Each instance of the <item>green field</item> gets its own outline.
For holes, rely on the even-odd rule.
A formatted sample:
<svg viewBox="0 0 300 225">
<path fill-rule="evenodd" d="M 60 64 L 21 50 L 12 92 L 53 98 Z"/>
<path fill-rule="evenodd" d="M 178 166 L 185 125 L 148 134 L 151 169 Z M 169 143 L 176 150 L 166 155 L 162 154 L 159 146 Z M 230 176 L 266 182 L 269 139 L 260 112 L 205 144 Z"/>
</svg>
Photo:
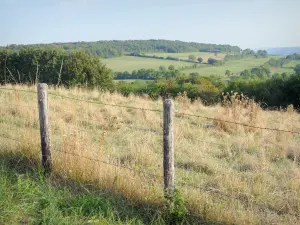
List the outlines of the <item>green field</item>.
<svg viewBox="0 0 300 225">
<path fill-rule="evenodd" d="M 160 65 L 167 67 L 170 65 L 173 65 L 178 69 L 183 66 L 188 66 L 192 65 L 191 63 L 178 61 L 167 60 L 163 60 L 147 58 L 138 57 L 130 56 L 121 56 L 123 57 L 118 57 L 106 59 L 103 59 L 102 62 L 106 64 L 110 68 L 114 70 L 112 71 L 118 72 L 122 72 L 126 71 L 131 72 L 134 70 L 145 69 L 158 69 Z"/>
<path fill-rule="evenodd" d="M 178 69 L 185 66 L 191 66 L 192 64 L 188 62 L 184 62 L 171 60 L 162 60 L 158 59 L 146 58 L 130 56 L 124 56 L 120 57 L 116 57 L 107 59 L 102 59 L 103 64 L 104 63 L 115 72 L 122 72 L 126 71 L 131 72 L 134 70 L 143 69 L 158 69 L 160 65 L 167 67 L 170 65 L 174 65 Z M 190 52 L 186 53 L 149 53 L 145 55 L 153 55 L 165 57 L 169 56 L 176 57 L 180 59 L 188 59 L 188 56 L 192 54 L 198 57 L 202 57 L 204 61 L 202 62 L 207 62 L 207 58 L 214 58 L 220 60 L 224 58 L 225 54 L 221 53 L 216 56 L 212 53 L 200 52 Z"/>
<path fill-rule="evenodd" d="M 292 60 L 292 61 L 280 68 L 275 68 L 271 69 L 272 72 L 277 73 L 290 73 L 294 72 L 294 67 L 299 64 L 300 64 L 300 60 Z"/>
<path fill-rule="evenodd" d="M 174 65 L 178 70 L 185 66 L 190 66 L 194 64 L 186 62 L 167 60 L 163 60 L 147 58 L 136 57 L 130 56 L 123 56 L 121 57 L 111 58 L 102 60 L 107 66 L 117 72 L 121 72 L 126 71 L 130 72 L 134 70 L 143 69 L 158 69 L 162 65 L 166 67 L 170 65 Z M 197 68 L 190 68 L 182 70 L 184 73 L 188 74 L 193 72 L 197 72 L 201 75 L 205 76 L 214 75 L 225 75 L 225 72 L 228 68 L 234 75 L 246 69 L 250 69 L 262 65 L 271 58 L 258 58 L 260 59 L 252 58 L 244 58 L 246 59 L 228 61 L 222 66 L 213 66 L 205 64 L 201 64 L 197 65 Z M 167 57 L 168 55 L 180 58 L 186 58 L 189 54 L 196 54 L 192 52 L 190 53 L 156 53 L 154 55 Z M 284 67 L 286 68 L 281 68 L 282 72 L 292 72 L 292 66 L 293 68 L 292 62 Z M 199 53 L 203 58 L 213 57 L 213 54 L 209 53 Z M 273 58 L 280 58 L 280 56 L 270 56 Z M 217 57 L 223 57 L 221 53 Z M 277 72 L 275 68 L 273 72 Z"/>
<path fill-rule="evenodd" d="M 208 58 L 214 58 L 218 60 L 223 60 L 226 54 L 224 53 L 218 53 L 216 57 L 215 54 L 210 52 L 186 52 L 184 53 L 148 53 L 145 55 L 150 55 L 150 56 L 154 55 L 162 57 L 168 57 L 166 56 L 176 57 L 180 59 L 188 59 L 189 54 L 190 55 L 194 55 L 198 58 L 199 57 L 203 58 L 203 62 L 207 62 Z"/>
<path fill-rule="evenodd" d="M 225 75 L 225 71 L 228 69 L 229 70 L 233 73 L 235 74 L 240 72 L 246 69 L 249 69 L 262 65 L 270 59 L 268 58 L 261 58 L 257 59 L 253 58 L 244 58 L 246 59 L 227 61 L 224 65 L 220 66 L 216 66 L 206 65 L 208 64 L 203 65 L 199 68 L 193 68 L 184 70 L 184 72 L 190 74 L 188 73 L 197 72 L 202 76 L 217 75 Z"/>
</svg>

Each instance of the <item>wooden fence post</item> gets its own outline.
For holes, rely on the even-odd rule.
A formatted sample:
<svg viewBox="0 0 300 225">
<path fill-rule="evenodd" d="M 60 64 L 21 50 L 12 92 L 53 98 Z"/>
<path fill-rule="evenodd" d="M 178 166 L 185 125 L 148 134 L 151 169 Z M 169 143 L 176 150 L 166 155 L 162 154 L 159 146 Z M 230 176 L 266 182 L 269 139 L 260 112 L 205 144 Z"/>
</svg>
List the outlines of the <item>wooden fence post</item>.
<svg viewBox="0 0 300 225">
<path fill-rule="evenodd" d="M 173 102 L 171 99 L 167 98 L 164 100 L 163 107 L 163 158 L 164 180 L 164 188 L 173 191 L 175 187 L 174 186 L 174 145 L 173 124 L 173 119 L 174 109 Z"/>
<path fill-rule="evenodd" d="M 52 161 L 50 149 L 50 127 L 48 111 L 48 88 L 47 84 L 44 84 L 40 83 L 37 85 L 38 97 L 39 118 L 40 124 L 40 132 L 41 142 L 42 160 L 42 164 L 44 168 L 46 173 L 50 173 L 52 169 Z"/>
</svg>

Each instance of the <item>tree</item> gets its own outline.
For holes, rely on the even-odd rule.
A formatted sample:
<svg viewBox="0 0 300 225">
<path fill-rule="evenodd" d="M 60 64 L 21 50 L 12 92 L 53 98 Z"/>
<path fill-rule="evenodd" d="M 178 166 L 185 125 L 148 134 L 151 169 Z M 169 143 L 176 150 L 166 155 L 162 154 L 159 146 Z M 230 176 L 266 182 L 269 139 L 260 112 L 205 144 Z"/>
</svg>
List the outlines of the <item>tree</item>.
<svg viewBox="0 0 300 225">
<path fill-rule="evenodd" d="M 199 57 L 198 58 L 198 62 L 201 63 L 203 62 L 203 58 Z"/>
<path fill-rule="evenodd" d="M 294 70 L 296 74 L 300 74 L 300 64 L 299 64 L 295 66 Z"/>
<path fill-rule="evenodd" d="M 168 68 L 169 70 L 174 71 L 175 70 L 175 66 L 174 65 L 170 65 Z"/>
<path fill-rule="evenodd" d="M 188 56 L 189 59 L 193 61 L 197 60 L 196 59 L 196 56 L 191 54 L 191 55 Z"/>
<path fill-rule="evenodd" d="M 230 76 L 231 72 L 231 71 L 227 69 L 225 72 L 225 74 L 226 76 Z"/>
<path fill-rule="evenodd" d="M 160 67 L 159 65 L 159 71 L 164 72 L 166 71 L 166 67 L 161 65 Z"/>
<path fill-rule="evenodd" d="M 268 54 L 266 50 L 258 50 L 256 54 L 254 55 L 258 58 L 265 58 L 269 55 Z"/>
<path fill-rule="evenodd" d="M 217 60 L 212 58 L 209 58 L 207 62 L 209 62 L 207 63 L 213 65 L 216 64 Z"/>
</svg>

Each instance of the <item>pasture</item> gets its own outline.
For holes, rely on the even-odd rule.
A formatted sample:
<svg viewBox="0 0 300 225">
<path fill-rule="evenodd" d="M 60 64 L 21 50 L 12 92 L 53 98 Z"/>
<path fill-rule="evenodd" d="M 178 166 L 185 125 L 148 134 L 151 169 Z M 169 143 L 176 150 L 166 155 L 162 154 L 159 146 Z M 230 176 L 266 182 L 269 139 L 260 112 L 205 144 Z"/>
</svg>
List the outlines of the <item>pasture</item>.
<svg viewBox="0 0 300 225">
<path fill-rule="evenodd" d="M 175 145 L 175 185 L 180 191 L 190 214 L 186 223 L 198 224 L 299 224 L 300 200 L 300 152 L 298 147 L 300 143 L 300 134 L 255 128 L 229 123 L 222 121 L 232 121 L 257 127 L 285 130 L 300 132 L 300 115 L 291 109 L 278 111 L 264 111 L 252 101 L 234 101 L 233 105 L 224 108 L 219 105 L 206 107 L 199 100 L 192 103 L 183 95 L 175 99 L 174 135 Z M 147 96 L 139 97 L 130 95 L 126 98 L 116 93 L 109 93 L 75 88 L 69 89 L 56 88 L 49 90 L 49 103 L 53 165 L 53 175 L 48 179 L 54 186 L 67 185 L 74 193 L 78 193 L 77 185 L 83 190 L 93 196 L 97 193 L 107 192 L 114 196 L 122 196 L 123 204 L 129 204 L 133 208 L 141 208 L 140 215 L 153 216 L 149 224 L 163 224 L 156 215 L 160 215 L 163 209 L 162 120 L 162 100 L 151 101 Z M 35 87 L 17 86 L 4 86 L 13 90 L 0 90 L 0 100 L 2 104 L 0 111 L 0 148 L 3 159 L 16 158 L 14 166 L 20 166 L 25 169 L 31 166 L 39 168 L 40 148 L 39 125 Z M 34 186 L 23 182 L 23 176 L 17 179 L 18 183 L 12 191 L 18 190 L 18 185 L 28 189 L 27 195 L 12 200 L 11 195 L 0 195 L 0 204 L 1 210 L 0 223 L 11 221 L 21 222 L 25 219 L 40 217 L 46 219 L 55 205 L 49 199 L 59 198 L 62 203 L 70 204 L 70 209 L 63 212 L 56 212 L 55 217 L 70 219 L 77 208 L 72 207 L 72 201 L 65 201 L 62 194 L 54 191 L 50 192 L 49 198 L 45 197 L 36 207 L 43 207 L 38 213 L 33 209 L 16 205 L 31 206 L 25 202 L 34 197 L 36 192 L 43 196 Z M 103 217 L 99 218 L 99 214 L 92 214 L 95 221 L 103 222 Z M 7 184 L 2 177 L 6 177 L 2 171 L 0 188 Z M 119 207 L 117 214 L 124 215 Z M 205 117 L 215 117 L 217 121 Z M 76 101 L 65 97 L 80 99 Z M 16 201 L 15 207 L 9 207 Z M 108 210 L 109 215 L 116 215 Z M 82 220 L 88 222 L 88 218 Z M 116 224 L 127 224 L 122 222 Z"/>
<path fill-rule="evenodd" d="M 102 59 L 100 60 L 115 72 L 122 72 L 126 71 L 131 72 L 134 70 L 145 69 L 153 69 L 158 70 L 160 65 L 161 66 L 165 66 L 167 69 L 169 65 L 174 65 L 177 70 L 183 66 L 190 66 L 193 64 L 191 63 L 178 61 L 168 60 L 163 60 L 148 58 L 137 57 L 131 56 L 120 56 L 122 57 L 117 57 L 106 59 Z"/>
<path fill-rule="evenodd" d="M 226 54 L 224 53 L 217 53 L 217 55 L 213 54 L 215 53 L 207 52 L 187 52 L 183 53 L 146 53 L 146 55 L 152 56 L 154 55 L 162 57 L 169 57 L 167 56 L 175 57 L 181 59 L 187 60 L 189 55 L 193 55 L 197 57 L 197 58 L 200 57 L 203 59 L 203 62 L 207 62 L 208 58 L 213 58 L 219 60 L 223 60 Z"/>
<path fill-rule="evenodd" d="M 238 74 L 242 71 L 246 69 L 249 69 L 263 65 L 263 64 L 269 60 L 269 58 L 246 58 L 244 59 L 236 60 L 232 60 L 225 62 L 225 64 L 221 66 L 214 66 L 205 64 L 200 66 L 199 68 L 191 68 L 183 70 L 183 72 L 188 73 L 193 73 L 197 72 L 198 73 L 202 76 L 217 75 L 221 76 L 225 76 L 225 72 L 226 70 L 230 70 L 232 74 Z"/>
<path fill-rule="evenodd" d="M 246 69 L 250 69 L 254 67 L 261 66 L 270 59 L 268 58 L 246 58 L 244 59 L 227 61 L 224 65 L 220 66 L 214 66 L 206 64 L 196 64 L 198 68 L 183 68 L 186 67 L 190 67 L 194 64 L 191 63 L 178 61 L 168 60 L 164 60 L 148 58 L 137 57 L 131 56 L 121 56 L 123 57 L 118 57 L 100 60 L 104 63 L 115 72 L 122 72 L 126 71 L 131 72 L 134 70 L 143 69 L 153 69 L 158 70 L 160 66 L 165 66 L 167 69 L 169 65 L 174 65 L 176 69 L 180 69 L 183 72 L 187 74 L 196 72 L 203 76 L 217 75 L 221 76 L 225 76 L 225 71 L 228 69 L 235 75 Z M 175 57 L 187 59 L 188 55 L 196 53 L 155 53 L 155 55 L 160 56 L 165 56 L 169 55 Z M 213 54 L 209 53 L 201 53 L 197 56 L 206 57 L 213 57 Z M 281 68 L 280 71 L 291 71 L 291 68 Z M 219 53 L 219 59 L 225 56 Z M 280 58 L 280 56 L 270 56 L 273 58 Z M 272 69 L 272 72 L 276 70 L 277 69 Z"/>
<path fill-rule="evenodd" d="M 287 64 L 283 65 L 281 68 L 272 68 L 271 71 L 275 73 L 293 73 L 294 71 L 294 67 L 299 64 L 300 64 L 300 60 L 293 60 Z"/>
</svg>

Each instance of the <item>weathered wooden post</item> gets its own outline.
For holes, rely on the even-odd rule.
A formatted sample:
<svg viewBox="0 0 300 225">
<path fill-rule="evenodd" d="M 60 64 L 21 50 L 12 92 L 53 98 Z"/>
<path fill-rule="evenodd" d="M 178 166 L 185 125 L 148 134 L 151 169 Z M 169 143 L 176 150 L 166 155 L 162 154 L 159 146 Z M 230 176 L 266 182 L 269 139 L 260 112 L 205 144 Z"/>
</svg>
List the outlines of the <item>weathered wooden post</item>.
<svg viewBox="0 0 300 225">
<path fill-rule="evenodd" d="M 167 98 L 164 100 L 163 107 L 163 158 L 164 180 L 164 189 L 173 191 L 175 187 L 174 186 L 174 144 L 173 125 L 173 121 L 174 107 L 173 102 L 171 99 Z"/>
<path fill-rule="evenodd" d="M 50 173 L 52 169 L 52 161 L 50 149 L 50 127 L 48 111 L 48 88 L 47 84 L 44 84 L 40 83 L 37 85 L 38 97 L 39 118 L 40 124 L 40 130 L 41 144 L 42 160 L 42 164 L 44 168 L 46 173 Z"/>
</svg>

